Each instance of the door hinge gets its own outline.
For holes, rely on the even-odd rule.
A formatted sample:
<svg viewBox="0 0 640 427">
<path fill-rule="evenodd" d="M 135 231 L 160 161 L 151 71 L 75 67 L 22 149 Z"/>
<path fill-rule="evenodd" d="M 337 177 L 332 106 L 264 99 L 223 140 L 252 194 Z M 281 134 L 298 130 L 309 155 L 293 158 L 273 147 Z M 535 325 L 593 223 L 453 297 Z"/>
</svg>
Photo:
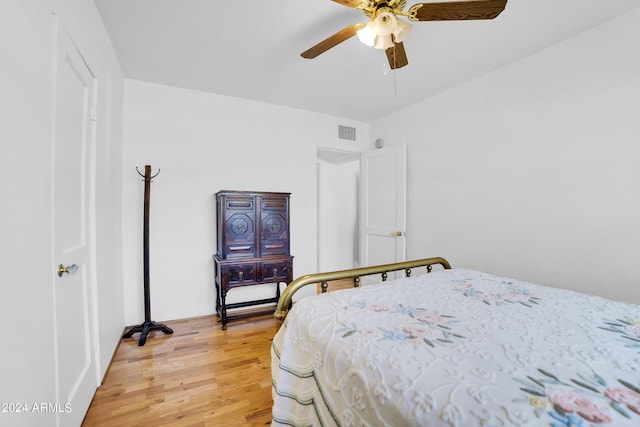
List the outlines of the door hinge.
<svg viewBox="0 0 640 427">
<path fill-rule="evenodd" d="M 97 114 L 96 109 L 97 111 L 96 105 L 91 105 L 90 110 L 89 116 L 90 120 L 94 121 L 94 123 L 97 119 Z"/>
</svg>

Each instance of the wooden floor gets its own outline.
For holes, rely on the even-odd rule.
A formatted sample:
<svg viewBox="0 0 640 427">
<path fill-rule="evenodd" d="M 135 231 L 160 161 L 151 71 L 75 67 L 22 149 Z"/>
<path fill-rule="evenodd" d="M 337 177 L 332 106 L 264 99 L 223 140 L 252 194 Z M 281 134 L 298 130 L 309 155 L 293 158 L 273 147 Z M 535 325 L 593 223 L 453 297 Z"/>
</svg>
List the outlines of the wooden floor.
<svg viewBox="0 0 640 427">
<path fill-rule="evenodd" d="M 270 424 L 272 403 L 271 388 L 270 346 L 277 327 L 272 314 L 229 322 L 227 331 L 221 330 L 216 316 L 177 321 L 165 322 L 175 332 L 170 336 L 158 331 L 150 333 L 145 346 L 138 347 L 138 335 L 121 341 L 103 382 L 96 393 L 82 426 L 253 426 Z"/>
</svg>

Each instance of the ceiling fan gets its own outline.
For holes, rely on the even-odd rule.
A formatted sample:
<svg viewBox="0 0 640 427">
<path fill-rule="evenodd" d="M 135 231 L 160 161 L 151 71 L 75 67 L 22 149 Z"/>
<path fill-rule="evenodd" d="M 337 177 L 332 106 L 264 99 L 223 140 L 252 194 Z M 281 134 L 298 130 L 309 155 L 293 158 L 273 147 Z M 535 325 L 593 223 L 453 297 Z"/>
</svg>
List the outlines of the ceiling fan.
<svg viewBox="0 0 640 427">
<path fill-rule="evenodd" d="M 360 9 L 370 20 L 366 23 L 351 24 L 302 53 L 301 57 L 309 59 L 314 58 L 357 34 L 362 42 L 378 49 L 384 49 L 391 69 L 401 68 L 407 65 L 408 61 L 404 47 L 403 41 L 411 28 L 411 24 L 397 17 L 406 17 L 413 22 L 427 21 L 468 20 L 492 19 L 499 15 L 505 8 L 507 0 L 463 0 L 428 3 L 417 3 L 404 12 L 408 0 L 331 0 L 335 2 L 354 9 Z"/>
</svg>

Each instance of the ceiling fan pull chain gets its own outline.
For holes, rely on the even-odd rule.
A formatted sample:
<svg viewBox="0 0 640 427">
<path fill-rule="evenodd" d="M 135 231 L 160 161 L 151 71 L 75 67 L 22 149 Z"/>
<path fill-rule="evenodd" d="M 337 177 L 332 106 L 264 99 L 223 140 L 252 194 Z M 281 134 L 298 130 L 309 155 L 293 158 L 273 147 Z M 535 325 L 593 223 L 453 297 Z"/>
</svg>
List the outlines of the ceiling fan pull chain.
<svg viewBox="0 0 640 427">
<path fill-rule="evenodd" d="M 397 54 L 395 40 L 394 42 L 394 58 L 393 56 L 394 64 L 393 70 L 394 82 L 394 96 L 397 97 Z"/>
<path fill-rule="evenodd" d="M 397 96 L 397 69 L 392 69 L 394 84 L 394 96 Z M 388 66 L 386 62 L 384 62 L 383 65 L 383 76 L 387 76 L 389 74 L 389 70 Z"/>
<path fill-rule="evenodd" d="M 397 96 L 397 69 L 395 69 L 393 70 L 394 82 L 394 96 Z"/>
</svg>

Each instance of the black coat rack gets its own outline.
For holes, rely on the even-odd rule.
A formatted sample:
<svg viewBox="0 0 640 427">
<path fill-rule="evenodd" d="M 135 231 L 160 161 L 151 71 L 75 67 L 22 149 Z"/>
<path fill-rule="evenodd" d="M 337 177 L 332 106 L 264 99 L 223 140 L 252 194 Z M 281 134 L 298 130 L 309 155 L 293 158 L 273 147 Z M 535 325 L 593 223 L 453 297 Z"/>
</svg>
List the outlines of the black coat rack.
<svg viewBox="0 0 640 427">
<path fill-rule="evenodd" d="M 151 166 L 146 164 L 144 176 L 136 167 L 138 174 L 144 178 L 145 185 L 144 198 L 144 220 L 143 243 L 144 267 L 144 291 L 145 319 L 144 323 L 130 328 L 123 336 L 123 338 L 130 338 L 135 333 L 140 332 L 138 345 L 143 346 L 146 342 L 147 337 L 150 332 L 158 329 L 166 334 L 172 334 L 173 330 L 165 325 L 151 320 L 149 276 L 149 219 L 150 185 L 153 179 L 159 174 L 160 170 L 154 175 L 151 174 Z"/>
</svg>

